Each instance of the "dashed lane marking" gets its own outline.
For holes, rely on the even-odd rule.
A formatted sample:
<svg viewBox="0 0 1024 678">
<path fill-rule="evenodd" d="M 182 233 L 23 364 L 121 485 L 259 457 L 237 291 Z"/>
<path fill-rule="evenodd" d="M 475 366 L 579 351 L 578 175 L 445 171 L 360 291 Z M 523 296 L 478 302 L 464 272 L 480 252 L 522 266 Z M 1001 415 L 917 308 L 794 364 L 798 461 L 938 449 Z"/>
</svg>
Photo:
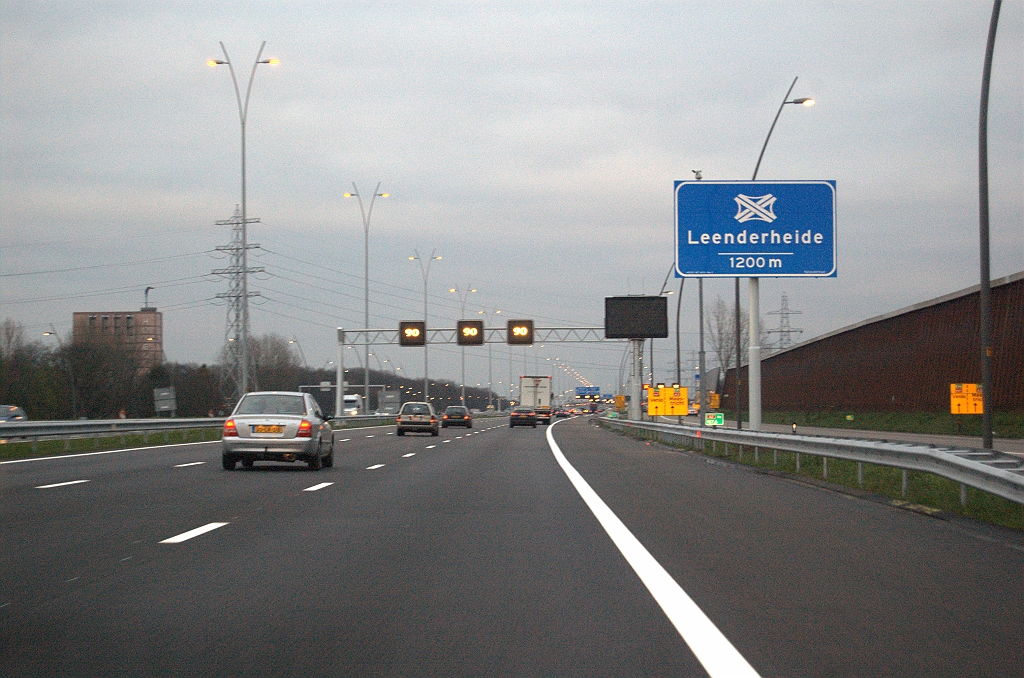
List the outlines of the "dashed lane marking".
<svg viewBox="0 0 1024 678">
<path fill-rule="evenodd" d="M 66 486 L 73 485 L 90 482 L 90 480 L 86 479 L 77 480 L 38 486 L 34 489 L 47 489 Z"/>
<path fill-rule="evenodd" d="M 427 445 L 425 449 L 432 449 L 436 448 L 436 445 L 429 445 L 428 447 Z"/>
<path fill-rule="evenodd" d="M 366 466 L 366 470 L 373 470 L 381 468 L 385 466 L 385 464 L 381 463 L 383 464 L 378 464 L 367 467 Z"/>
<path fill-rule="evenodd" d="M 206 461 L 199 461 L 195 462 L 192 462 L 175 465 L 174 468 L 179 468 L 193 466 L 206 464 Z"/>
<path fill-rule="evenodd" d="M 586 504 L 659 605 L 684 641 L 712 678 L 760 678 L 758 674 L 715 625 L 603 501 L 563 455 L 552 434 L 553 425 L 546 430 L 547 441 L 555 459 Z"/>
<path fill-rule="evenodd" d="M 158 543 L 165 544 L 174 544 L 181 543 L 229 524 L 226 522 L 213 522 L 164 540 Z"/>
<path fill-rule="evenodd" d="M 416 453 L 412 452 L 414 453 L 408 453 L 404 455 L 402 455 L 404 459 L 405 458 L 411 457 L 416 455 Z"/>
<path fill-rule="evenodd" d="M 302 491 L 307 492 L 314 492 L 325 488 L 330 486 L 334 484 L 333 482 L 324 482 L 319 484 L 306 488 Z"/>
<path fill-rule="evenodd" d="M 343 439 L 339 442 L 347 442 L 351 440 L 350 438 L 345 438 L 347 439 Z"/>
</svg>

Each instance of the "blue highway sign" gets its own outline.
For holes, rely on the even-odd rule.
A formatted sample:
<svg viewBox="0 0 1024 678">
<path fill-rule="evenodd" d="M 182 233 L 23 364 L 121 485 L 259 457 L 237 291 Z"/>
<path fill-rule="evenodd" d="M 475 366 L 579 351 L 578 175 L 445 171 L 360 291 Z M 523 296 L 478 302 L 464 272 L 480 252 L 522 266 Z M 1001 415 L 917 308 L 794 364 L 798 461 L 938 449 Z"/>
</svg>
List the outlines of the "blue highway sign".
<svg viewBox="0 0 1024 678">
<path fill-rule="evenodd" d="M 833 277 L 837 276 L 836 253 L 836 181 L 713 181 L 675 181 L 676 219 L 676 277 Z"/>
</svg>

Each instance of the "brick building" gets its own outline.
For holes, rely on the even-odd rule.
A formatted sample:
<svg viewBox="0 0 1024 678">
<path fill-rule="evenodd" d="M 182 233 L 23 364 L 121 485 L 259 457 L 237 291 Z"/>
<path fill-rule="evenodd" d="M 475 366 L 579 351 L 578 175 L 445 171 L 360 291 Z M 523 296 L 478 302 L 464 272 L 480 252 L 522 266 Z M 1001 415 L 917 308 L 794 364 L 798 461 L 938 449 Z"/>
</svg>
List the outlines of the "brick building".
<svg viewBox="0 0 1024 678">
<path fill-rule="evenodd" d="M 143 307 L 139 312 L 124 311 L 78 312 L 73 313 L 73 342 L 114 341 L 122 343 L 135 350 L 141 369 L 149 369 L 163 362 L 162 333 L 162 313 L 158 312 L 155 307 Z"/>
<path fill-rule="evenodd" d="M 975 286 L 864 321 L 788 348 L 762 361 L 762 407 L 764 411 L 803 411 L 844 410 L 864 412 L 948 412 L 950 383 L 980 383 L 979 286 Z M 990 401 L 995 410 L 1024 411 L 1024 272 L 991 281 L 993 394 Z M 735 368 L 726 375 L 724 407 L 731 409 L 735 393 Z M 748 411 L 747 370 L 741 367 L 741 406 Z"/>
</svg>

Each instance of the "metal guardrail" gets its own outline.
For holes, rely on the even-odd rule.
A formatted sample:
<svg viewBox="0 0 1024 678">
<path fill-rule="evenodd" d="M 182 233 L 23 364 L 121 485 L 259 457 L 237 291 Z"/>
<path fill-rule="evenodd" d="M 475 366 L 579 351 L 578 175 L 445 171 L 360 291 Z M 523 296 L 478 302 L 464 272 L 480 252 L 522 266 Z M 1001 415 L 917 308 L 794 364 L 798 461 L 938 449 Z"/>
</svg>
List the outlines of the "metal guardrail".
<svg viewBox="0 0 1024 678">
<path fill-rule="evenodd" d="M 109 434 L 118 434 L 204 428 L 221 428 L 226 418 L 219 418 L 180 418 L 128 419 L 96 420 L 45 421 L 8 422 L 0 424 L 0 438 L 9 439 L 25 439 L 58 438 L 69 436 L 83 436 Z"/>
<path fill-rule="evenodd" d="M 620 431 L 632 430 L 642 437 L 703 450 L 709 440 L 715 447 L 719 443 L 730 444 L 768 451 L 774 450 L 874 464 L 902 469 L 904 473 L 903 488 L 906 495 L 906 471 L 921 471 L 931 473 L 1024 505 L 1024 460 L 1016 456 L 990 450 L 947 447 L 919 444 L 720 429 L 703 428 L 671 424 L 602 418 L 599 424 Z M 966 493 L 961 491 L 961 501 L 966 504 Z M 799 455 L 796 466 L 799 471 Z"/>
</svg>

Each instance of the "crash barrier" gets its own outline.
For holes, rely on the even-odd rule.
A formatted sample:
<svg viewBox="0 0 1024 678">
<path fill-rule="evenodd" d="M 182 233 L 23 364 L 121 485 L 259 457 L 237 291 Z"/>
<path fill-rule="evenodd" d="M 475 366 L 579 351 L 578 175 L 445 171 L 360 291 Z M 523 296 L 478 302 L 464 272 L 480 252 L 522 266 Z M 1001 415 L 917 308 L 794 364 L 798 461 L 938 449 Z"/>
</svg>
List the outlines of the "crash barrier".
<svg viewBox="0 0 1024 678">
<path fill-rule="evenodd" d="M 9 442 L 28 440 L 33 442 L 33 451 L 37 451 L 39 440 L 63 439 L 65 451 L 70 450 L 70 440 L 80 438 L 94 438 L 94 446 L 98 448 L 100 438 L 120 437 L 122 446 L 126 445 L 126 436 L 143 434 L 143 445 L 148 445 L 151 434 L 163 432 L 164 443 L 169 442 L 171 431 L 195 430 L 215 428 L 219 429 L 223 427 L 225 417 L 215 418 L 172 418 L 48 421 L 9 422 L 0 424 L 0 439 Z"/>
<path fill-rule="evenodd" d="M 992 450 L 950 447 L 879 440 L 851 439 L 713 428 L 706 428 L 664 423 L 602 418 L 599 422 L 602 426 L 638 437 L 703 451 L 710 444 L 712 452 L 717 452 L 718 445 L 725 445 L 726 454 L 732 444 L 742 456 L 744 447 L 752 449 L 754 456 L 771 451 L 775 456 L 779 451 L 796 453 L 796 469 L 799 473 L 801 453 L 823 458 L 823 476 L 827 479 L 829 457 L 858 462 L 858 481 L 863 487 L 863 464 L 868 463 L 902 469 L 902 495 L 906 497 L 908 485 L 908 471 L 920 471 L 934 474 L 961 483 L 961 504 L 967 504 L 967 487 L 972 487 L 1024 505 L 1024 458 Z"/>
</svg>

